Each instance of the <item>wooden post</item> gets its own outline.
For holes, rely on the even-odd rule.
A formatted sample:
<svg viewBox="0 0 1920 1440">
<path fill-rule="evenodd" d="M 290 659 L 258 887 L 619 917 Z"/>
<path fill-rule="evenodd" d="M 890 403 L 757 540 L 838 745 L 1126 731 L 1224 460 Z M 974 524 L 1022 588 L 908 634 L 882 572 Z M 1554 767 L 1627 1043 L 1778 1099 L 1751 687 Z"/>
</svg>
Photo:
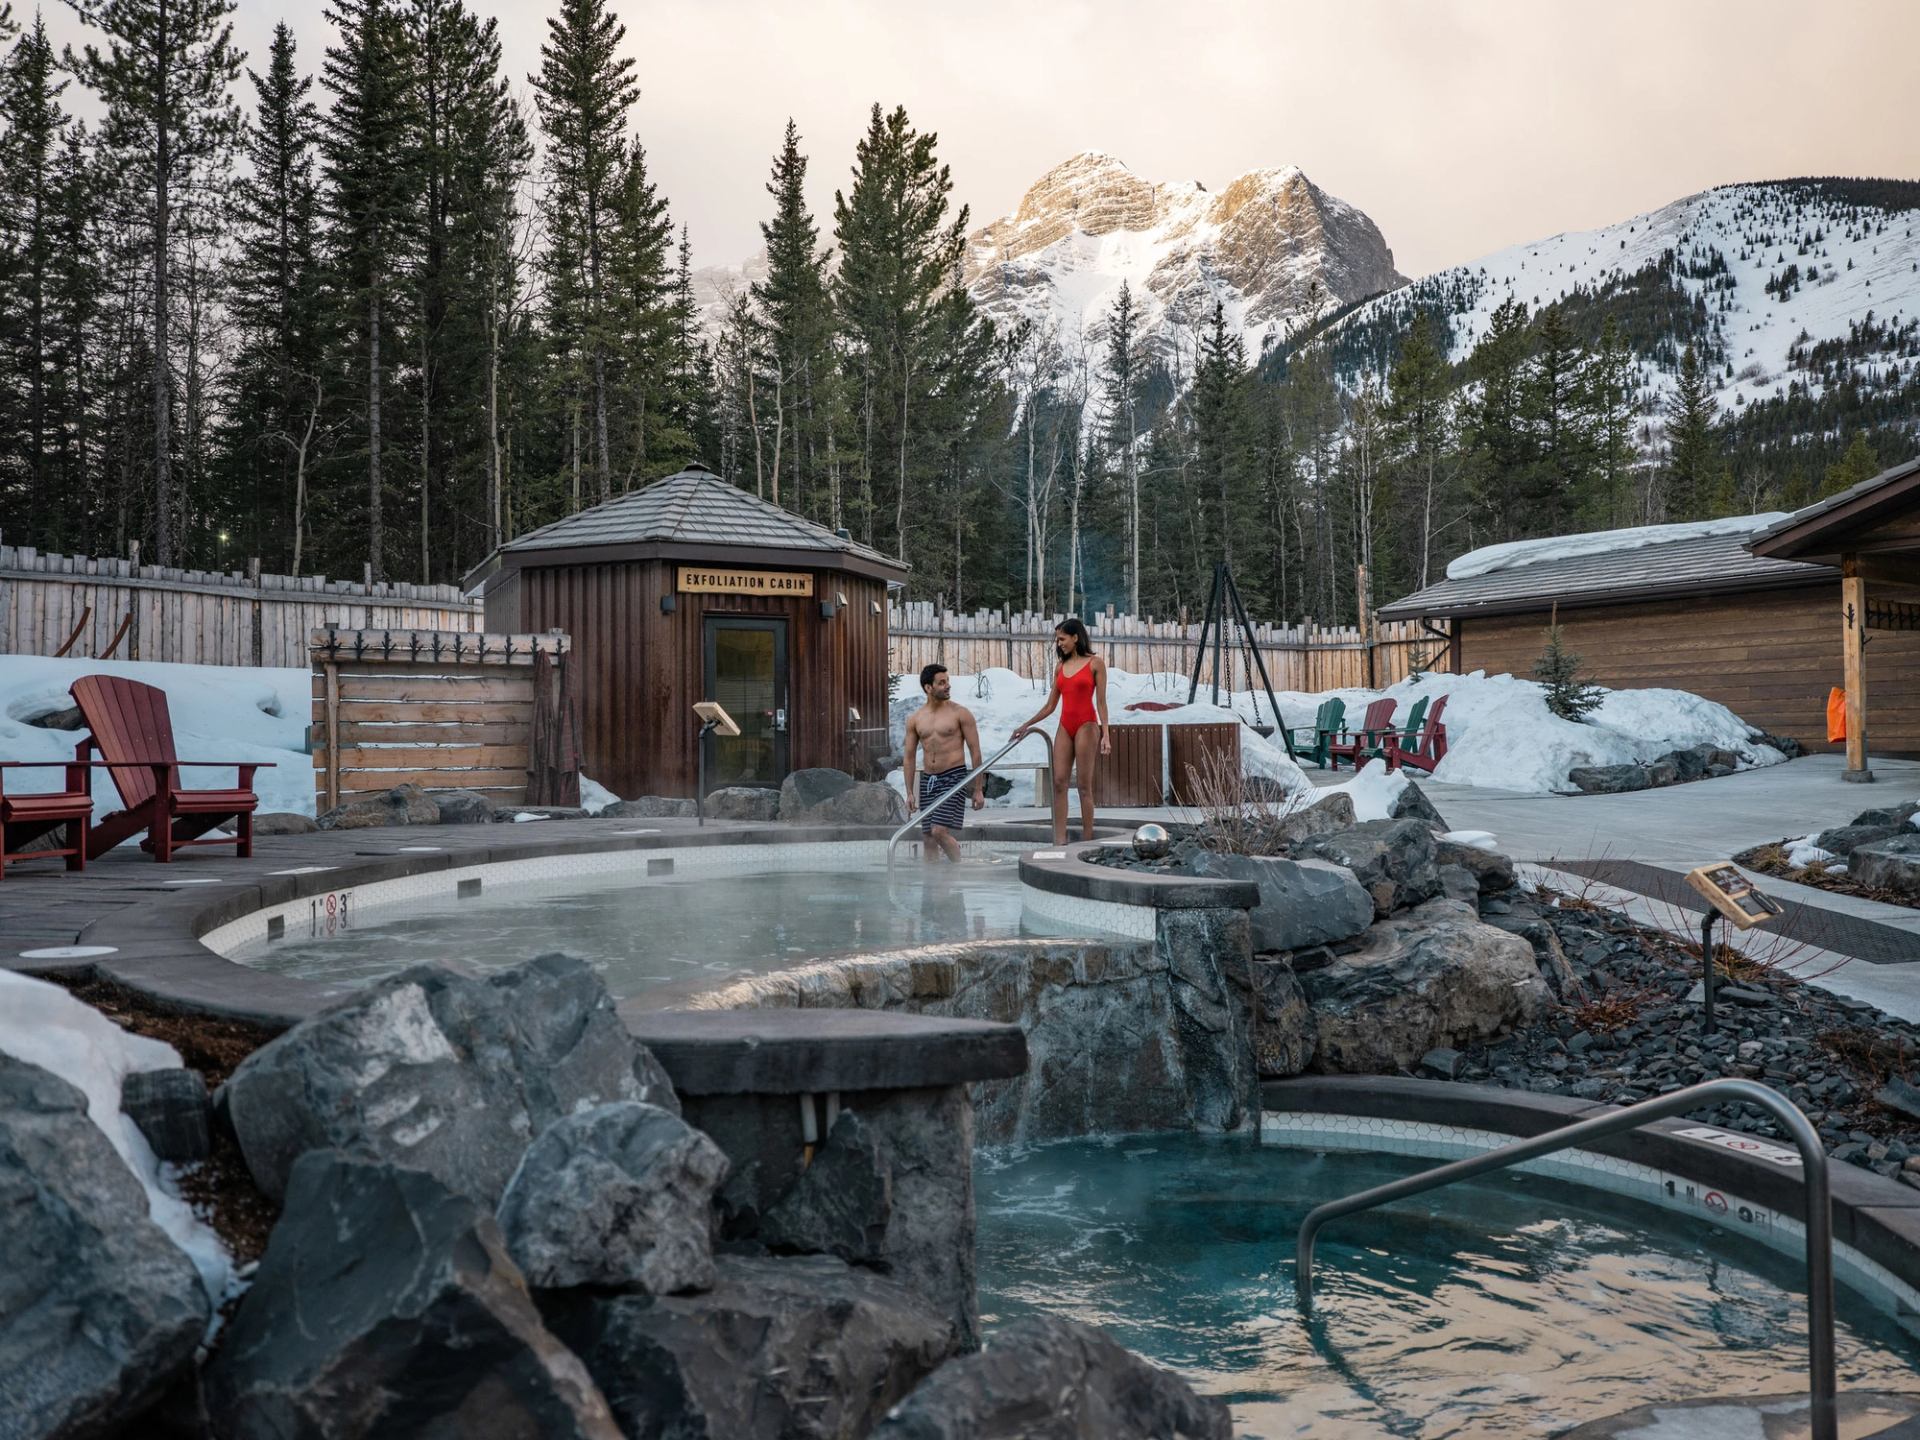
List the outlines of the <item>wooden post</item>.
<svg viewBox="0 0 1920 1440">
<path fill-rule="evenodd" d="M 1872 783 L 1874 779 L 1868 758 L 1865 649 L 1866 643 L 1866 583 L 1857 555 L 1842 555 L 1843 664 L 1845 695 L 1846 753 L 1847 762 L 1843 777 L 1848 782 Z"/>
<path fill-rule="evenodd" d="M 327 811 L 336 808 L 340 802 L 339 687 L 338 664 L 330 660 L 324 665 L 325 697 L 324 731 L 327 750 Z"/>
</svg>

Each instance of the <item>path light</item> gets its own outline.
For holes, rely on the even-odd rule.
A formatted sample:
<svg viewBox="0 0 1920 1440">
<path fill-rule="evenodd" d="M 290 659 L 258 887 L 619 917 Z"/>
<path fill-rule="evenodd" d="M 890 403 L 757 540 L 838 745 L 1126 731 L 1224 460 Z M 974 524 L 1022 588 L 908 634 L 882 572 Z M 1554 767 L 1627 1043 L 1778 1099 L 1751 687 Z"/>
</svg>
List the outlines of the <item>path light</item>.
<svg viewBox="0 0 1920 1440">
<path fill-rule="evenodd" d="M 1171 843 L 1168 831 L 1160 824 L 1151 822 L 1141 825 L 1133 834 L 1132 845 L 1136 856 L 1144 860 L 1157 860 L 1165 858 L 1170 851 Z"/>
</svg>

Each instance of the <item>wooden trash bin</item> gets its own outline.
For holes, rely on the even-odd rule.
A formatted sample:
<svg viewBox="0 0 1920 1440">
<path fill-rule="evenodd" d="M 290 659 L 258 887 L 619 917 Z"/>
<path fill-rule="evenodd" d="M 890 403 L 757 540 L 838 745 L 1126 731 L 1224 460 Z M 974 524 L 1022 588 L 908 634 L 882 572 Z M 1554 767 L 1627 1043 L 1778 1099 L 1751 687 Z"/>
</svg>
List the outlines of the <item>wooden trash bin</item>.
<svg viewBox="0 0 1920 1440">
<path fill-rule="evenodd" d="M 1209 769 L 1230 760 L 1230 773 L 1237 775 L 1240 769 L 1240 724 L 1235 721 L 1167 725 L 1169 785 L 1174 804 L 1197 805 L 1204 797 L 1195 794 L 1193 780 L 1196 775 L 1204 778 Z"/>
<path fill-rule="evenodd" d="M 1165 803 L 1163 754 L 1166 726 L 1159 724 L 1123 724 L 1110 727 L 1108 734 L 1112 743 L 1112 754 L 1100 757 L 1095 802 L 1101 808 L 1121 806 L 1159 806 Z"/>
</svg>

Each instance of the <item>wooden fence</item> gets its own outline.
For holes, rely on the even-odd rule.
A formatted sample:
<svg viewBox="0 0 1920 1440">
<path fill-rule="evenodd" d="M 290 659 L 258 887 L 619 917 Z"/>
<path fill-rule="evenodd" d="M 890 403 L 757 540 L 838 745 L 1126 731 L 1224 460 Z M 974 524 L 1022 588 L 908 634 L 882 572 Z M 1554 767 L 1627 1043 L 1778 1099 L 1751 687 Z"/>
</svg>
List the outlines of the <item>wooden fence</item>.
<svg viewBox="0 0 1920 1440">
<path fill-rule="evenodd" d="M 1254 640 L 1275 691 L 1315 692 L 1339 688 L 1379 688 L 1395 683 L 1416 669 L 1445 670 L 1448 663 L 1446 640 L 1412 621 L 1376 623 L 1369 634 L 1353 627 L 1255 624 Z M 913 675 L 925 664 L 936 660 L 965 675 L 1000 666 L 1031 679 L 1049 677 L 1056 662 L 1052 636 L 1059 616 L 982 610 L 964 616 L 938 609 L 929 601 L 890 607 L 890 671 Z M 1136 673 L 1192 673 L 1201 624 L 1153 620 L 1109 613 L 1085 616 L 1094 646 L 1115 669 Z M 1221 658 L 1227 680 L 1236 692 L 1256 688 L 1259 679 L 1233 626 Z M 1212 639 L 1201 683 L 1210 687 L 1213 670 Z"/>
<path fill-rule="evenodd" d="M 318 809 L 322 813 L 345 801 L 410 782 L 426 790 L 473 789 L 500 804 L 579 804 L 579 722 L 569 636 L 431 631 L 348 630 L 330 628 L 313 630 L 309 640 L 313 677 L 313 740 Z"/>
<path fill-rule="evenodd" d="M 219 573 L 139 565 L 136 561 L 43 554 L 31 548 L 0 545 L 0 653 L 249 666 L 305 667 L 310 633 L 317 628 L 477 632 L 483 622 L 480 607 L 453 586 L 356 583 L 248 572 Z"/>
</svg>

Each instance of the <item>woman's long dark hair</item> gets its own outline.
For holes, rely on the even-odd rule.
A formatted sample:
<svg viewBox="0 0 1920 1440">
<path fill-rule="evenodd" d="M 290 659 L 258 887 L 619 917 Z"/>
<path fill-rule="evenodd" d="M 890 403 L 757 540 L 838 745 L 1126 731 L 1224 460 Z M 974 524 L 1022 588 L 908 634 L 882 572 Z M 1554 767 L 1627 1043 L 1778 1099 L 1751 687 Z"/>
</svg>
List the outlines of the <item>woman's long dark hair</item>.
<svg viewBox="0 0 1920 1440">
<path fill-rule="evenodd" d="M 1056 634 L 1066 634 L 1074 638 L 1075 646 L 1074 653 L 1078 656 L 1089 656 L 1093 654 L 1088 630 L 1079 618 L 1069 617 L 1055 626 Z"/>
</svg>

